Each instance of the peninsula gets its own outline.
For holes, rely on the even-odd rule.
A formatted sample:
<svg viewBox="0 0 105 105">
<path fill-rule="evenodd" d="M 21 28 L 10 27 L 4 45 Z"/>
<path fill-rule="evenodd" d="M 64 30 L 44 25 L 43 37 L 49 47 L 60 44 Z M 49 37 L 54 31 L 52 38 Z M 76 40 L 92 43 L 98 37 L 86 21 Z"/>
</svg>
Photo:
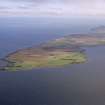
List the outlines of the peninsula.
<svg viewBox="0 0 105 105">
<path fill-rule="evenodd" d="M 91 31 L 95 32 L 96 33 L 105 33 L 105 26 L 101 25 L 103 26 L 99 26 L 91 29 Z"/>
<path fill-rule="evenodd" d="M 55 67 L 59 67 L 72 64 L 84 63 L 87 59 L 85 52 L 86 51 L 82 48 L 88 46 L 92 46 L 105 45 L 105 35 L 99 36 L 91 34 L 75 34 L 66 36 L 53 40 L 49 41 L 45 43 L 43 43 L 35 47 L 28 48 L 19 50 L 8 55 L 4 58 L 0 60 L 0 70 L 8 71 L 25 70 L 29 70 L 35 68 L 40 68 Z"/>
</svg>

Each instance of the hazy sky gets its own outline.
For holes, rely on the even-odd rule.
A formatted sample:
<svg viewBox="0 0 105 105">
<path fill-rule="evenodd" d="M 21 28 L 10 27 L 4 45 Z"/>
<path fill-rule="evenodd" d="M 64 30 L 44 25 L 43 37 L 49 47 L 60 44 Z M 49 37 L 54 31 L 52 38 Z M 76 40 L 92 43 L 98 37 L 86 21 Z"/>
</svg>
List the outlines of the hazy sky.
<svg viewBox="0 0 105 105">
<path fill-rule="evenodd" d="M 64 17 L 79 16 L 95 16 L 104 17 L 105 15 L 105 0 L 0 0 L 0 16 L 8 15 L 13 16 L 11 15 L 18 16 L 25 16 L 23 15 L 28 16 L 60 16 Z"/>
</svg>

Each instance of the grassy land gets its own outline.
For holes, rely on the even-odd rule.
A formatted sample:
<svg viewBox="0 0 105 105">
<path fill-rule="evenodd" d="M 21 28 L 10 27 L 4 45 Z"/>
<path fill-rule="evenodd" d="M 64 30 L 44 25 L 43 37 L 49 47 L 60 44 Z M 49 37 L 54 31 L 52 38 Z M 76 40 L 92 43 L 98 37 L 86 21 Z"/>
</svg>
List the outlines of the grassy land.
<svg viewBox="0 0 105 105">
<path fill-rule="evenodd" d="M 59 38 L 53 41 L 49 42 L 50 43 L 46 45 L 53 46 L 62 46 L 73 45 L 78 46 L 76 45 L 83 46 L 88 46 L 99 45 L 103 45 L 104 44 L 105 46 L 105 36 L 101 37 L 93 35 L 76 35 L 72 36 L 69 36 L 61 38 Z"/>
<path fill-rule="evenodd" d="M 100 37 L 95 35 L 86 35 L 79 34 L 75 35 L 72 35 L 56 39 L 42 44 L 38 46 L 36 47 L 38 48 L 29 48 L 21 50 L 11 54 L 4 58 L 7 61 L 9 61 L 7 65 L 7 66 L 4 67 L 4 70 L 10 70 L 14 71 L 19 70 L 36 68 L 51 67 L 57 67 L 71 64 L 75 63 L 74 64 L 85 62 L 86 60 L 85 54 L 82 52 L 85 50 L 81 49 L 81 47 L 90 46 L 105 45 L 105 35 Z"/>
<path fill-rule="evenodd" d="M 48 67 L 56 67 L 63 66 L 69 64 L 77 63 L 81 63 L 85 62 L 86 59 L 85 54 L 78 52 L 68 52 L 56 50 L 57 51 L 47 52 L 46 53 L 44 52 L 39 54 L 39 55 L 35 53 L 29 52 L 26 55 L 24 54 L 25 52 L 20 53 L 20 52 L 14 54 L 8 57 L 8 61 L 14 62 L 13 63 L 9 65 L 6 68 L 5 66 L 5 70 L 9 70 L 13 71 L 23 69 L 41 68 Z"/>
</svg>

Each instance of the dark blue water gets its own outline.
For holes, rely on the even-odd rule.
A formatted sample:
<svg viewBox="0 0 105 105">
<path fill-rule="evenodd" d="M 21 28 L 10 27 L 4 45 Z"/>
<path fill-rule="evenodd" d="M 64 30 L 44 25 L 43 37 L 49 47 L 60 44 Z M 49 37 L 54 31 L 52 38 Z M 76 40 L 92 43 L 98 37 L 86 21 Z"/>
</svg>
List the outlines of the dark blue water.
<svg viewBox="0 0 105 105">
<path fill-rule="evenodd" d="M 0 72 L 0 105 L 104 105 L 105 103 L 105 47 L 96 47 L 92 48 L 86 48 L 88 58 L 87 62 L 83 64 L 73 65 L 68 65 L 67 67 L 57 68 L 49 68 L 37 69 L 28 71 L 6 72 Z M 24 48 L 36 45 L 43 42 L 57 38 L 62 36 L 71 34 L 72 33 L 86 33 L 93 27 L 100 25 L 104 25 L 105 23 L 103 20 L 97 19 L 67 19 L 61 18 L 63 19 L 55 18 L 0 18 L 0 56 L 1 58 L 5 56 L 5 55 L 18 49 Z"/>
</svg>

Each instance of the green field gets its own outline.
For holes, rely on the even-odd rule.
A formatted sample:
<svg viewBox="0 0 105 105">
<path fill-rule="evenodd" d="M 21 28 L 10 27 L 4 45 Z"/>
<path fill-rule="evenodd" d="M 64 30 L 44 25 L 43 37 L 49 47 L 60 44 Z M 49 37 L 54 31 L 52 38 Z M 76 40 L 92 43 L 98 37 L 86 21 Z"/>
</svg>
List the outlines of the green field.
<svg viewBox="0 0 105 105">
<path fill-rule="evenodd" d="M 60 38 L 40 44 L 40 45 L 34 48 L 28 48 L 20 50 L 17 51 L 11 54 L 10 54 L 4 58 L 7 63 L 7 65 L 1 68 L 4 70 L 14 71 L 19 70 L 27 70 L 35 68 L 40 68 L 55 67 L 59 67 L 72 64 L 76 64 L 85 62 L 87 58 L 86 57 L 85 53 L 82 47 L 90 46 L 105 45 L 105 36 L 101 36 L 101 37 L 94 35 L 85 35 L 79 34 L 81 35 L 72 35 Z"/>
<path fill-rule="evenodd" d="M 9 61 L 13 62 L 10 64 L 6 67 L 5 66 L 5 70 L 9 70 L 13 71 L 23 69 L 23 70 L 26 69 L 38 68 L 53 67 L 57 67 L 66 65 L 76 63 L 81 63 L 85 62 L 86 59 L 85 54 L 78 52 L 70 52 L 58 51 L 55 51 L 51 52 L 46 52 L 45 56 L 42 52 L 40 55 L 33 54 L 33 55 L 29 57 L 30 53 L 29 54 L 28 56 L 24 54 L 26 52 L 22 53 L 17 53 L 8 57 L 8 61 Z"/>
</svg>

